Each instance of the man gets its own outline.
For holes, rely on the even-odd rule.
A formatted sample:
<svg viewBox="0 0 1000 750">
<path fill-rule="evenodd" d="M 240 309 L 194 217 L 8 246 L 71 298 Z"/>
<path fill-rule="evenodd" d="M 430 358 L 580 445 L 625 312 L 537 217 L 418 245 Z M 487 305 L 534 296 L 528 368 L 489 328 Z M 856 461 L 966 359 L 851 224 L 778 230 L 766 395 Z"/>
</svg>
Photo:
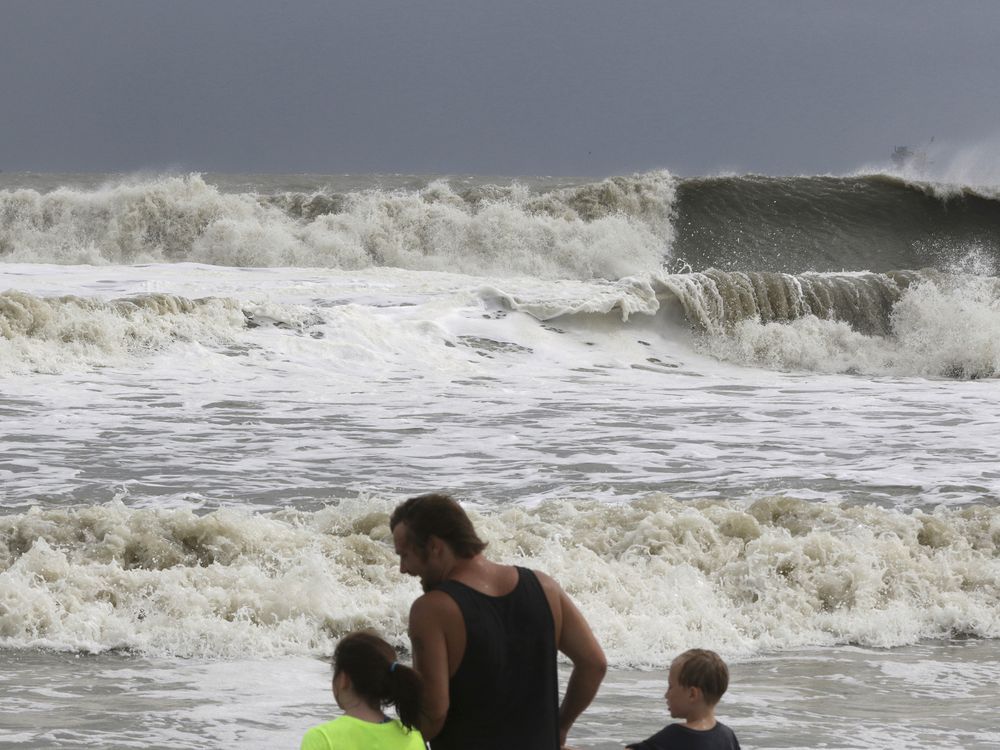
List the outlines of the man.
<svg viewBox="0 0 1000 750">
<path fill-rule="evenodd" d="M 422 732 L 430 741 L 432 750 L 557 750 L 565 745 L 569 728 L 594 697 L 607 669 L 605 656 L 584 617 L 554 579 L 540 572 L 492 562 L 482 554 L 486 546 L 457 502 L 445 494 L 426 494 L 406 500 L 393 511 L 390 523 L 401 572 L 419 577 L 425 592 L 411 606 L 409 628 L 414 664 L 425 684 Z M 555 651 L 563 652 L 574 664 L 564 698 L 559 705 Z"/>
</svg>

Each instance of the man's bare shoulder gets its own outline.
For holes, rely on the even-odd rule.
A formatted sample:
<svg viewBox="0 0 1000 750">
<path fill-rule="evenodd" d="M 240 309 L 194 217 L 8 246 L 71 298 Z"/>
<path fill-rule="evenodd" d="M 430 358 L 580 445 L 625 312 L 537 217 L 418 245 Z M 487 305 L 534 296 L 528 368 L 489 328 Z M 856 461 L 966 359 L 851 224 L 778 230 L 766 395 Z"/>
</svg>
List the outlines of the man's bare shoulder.
<svg viewBox="0 0 1000 750">
<path fill-rule="evenodd" d="M 450 603 L 454 603 L 453 598 L 443 591 L 437 590 L 431 590 L 424 593 L 414 600 L 411 606 L 411 612 L 415 609 L 426 610 L 431 610 L 440 607 L 446 606 Z"/>
<path fill-rule="evenodd" d="M 561 586 L 551 575 L 539 570 L 532 570 L 545 592 L 550 598 L 553 596 L 557 597 L 561 596 L 564 592 Z"/>
<path fill-rule="evenodd" d="M 460 611 L 454 599 L 443 591 L 434 590 L 425 593 L 412 602 L 410 613 L 411 624 L 415 622 L 439 622 L 452 619 L 456 616 L 460 616 Z"/>
<path fill-rule="evenodd" d="M 536 569 L 531 570 L 547 592 L 550 590 L 558 592 L 562 590 L 559 584 L 553 577 L 546 573 Z"/>
<path fill-rule="evenodd" d="M 532 570 L 540 584 L 545 595 L 556 623 L 557 632 L 561 629 L 563 602 L 565 593 L 559 583 L 551 576 L 539 570 Z"/>
</svg>

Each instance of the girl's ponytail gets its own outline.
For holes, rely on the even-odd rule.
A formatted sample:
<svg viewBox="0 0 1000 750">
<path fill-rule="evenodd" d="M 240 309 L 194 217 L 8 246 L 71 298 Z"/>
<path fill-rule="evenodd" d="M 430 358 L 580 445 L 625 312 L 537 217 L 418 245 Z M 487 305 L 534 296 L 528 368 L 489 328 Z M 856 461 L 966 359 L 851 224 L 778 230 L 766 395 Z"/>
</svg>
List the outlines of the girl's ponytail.
<svg viewBox="0 0 1000 750">
<path fill-rule="evenodd" d="M 418 725 L 422 704 L 422 681 L 419 674 L 411 668 L 393 661 L 388 676 L 388 683 L 389 703 L 395 706 L 397 713 L 402 724 L 411 729 Z"/>
<path fill-rule="evenodd" d="M 390 644 L 370 631 L 356 631 L 345 636 L 337 645 L 333 658 L 334 676 L 344 672 L 349 676 L 354 690 L 371 708 L 378 709 L 391 705 L 395 707 L 402 724 L 410 729 L 417 727 L 422 707 L 422 681 L 416 670 L 396 662 L 396 653 Z"/>
</svg>

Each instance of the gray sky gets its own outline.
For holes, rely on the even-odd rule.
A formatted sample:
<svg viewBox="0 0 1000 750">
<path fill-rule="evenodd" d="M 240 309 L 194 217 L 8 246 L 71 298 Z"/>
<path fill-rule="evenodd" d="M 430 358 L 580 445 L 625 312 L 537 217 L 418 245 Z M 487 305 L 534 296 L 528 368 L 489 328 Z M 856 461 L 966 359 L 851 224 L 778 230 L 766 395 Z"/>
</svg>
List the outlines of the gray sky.
<svg viewBox="0 0 1000 750">
<path fill-rule="evenodd" d="M 901 0 L 712 0 L 641 2 L 630 0 L 291 0 L 0 0 L 0 170 L 48 171 L 194 170 L 240 172 L 379 172 L 605 176 L 661 168 L 687 175 L 728 171 L 791 174 L 849 171 L 866 164 L 885 163 L 893 145 L 934 143 L 951 149 L 995 145 L 1000 137 L 1000 2 Z"/>
</svg>

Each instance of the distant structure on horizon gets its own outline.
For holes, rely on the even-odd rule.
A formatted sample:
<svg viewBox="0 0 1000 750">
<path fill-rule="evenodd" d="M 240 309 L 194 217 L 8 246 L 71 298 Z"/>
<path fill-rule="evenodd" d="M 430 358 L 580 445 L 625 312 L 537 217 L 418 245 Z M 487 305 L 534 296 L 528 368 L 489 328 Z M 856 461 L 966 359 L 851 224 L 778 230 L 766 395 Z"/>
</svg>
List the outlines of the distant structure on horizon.
<svg viewBox="0 0 1000 750">
<path fill-rule="evenodd" d="M 890 158 L 895 167 L 900 170 L 923 171 L 929 164 L 927 153 L 925 149 L 916 149 L 906 145 L 895 146 Z M 933 136 L 928 143 L 928 145 L 934 141 Z"/>
</svg>

